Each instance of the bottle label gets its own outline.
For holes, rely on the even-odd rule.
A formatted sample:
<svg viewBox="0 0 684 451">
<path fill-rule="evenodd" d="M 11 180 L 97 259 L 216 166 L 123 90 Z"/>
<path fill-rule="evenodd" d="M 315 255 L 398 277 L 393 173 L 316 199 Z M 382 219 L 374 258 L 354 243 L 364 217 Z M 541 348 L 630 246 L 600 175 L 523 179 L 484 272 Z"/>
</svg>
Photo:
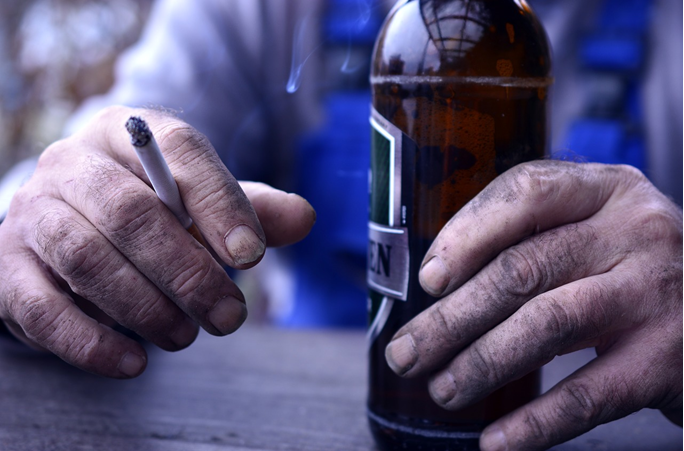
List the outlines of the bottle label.
<svg viewBox="0 0 684 451">
<path fill-rule="evenodd" d="M 371 126 L 371 166 L 369 175 L 370 211 L 367 276 L 367 282 L 370 289 L 384 296 L 406 301 L 409 282 L 409 239 L 406 224 L 405 210 L 402 206 L 402 132 L 378 113 L 375 109 L 372 109 L 370 120 Z"/>
<path fill-rule="evenodd" d="M 409 267 L 408 232 L 406 228 L 392 228 L 369 222 L 369 229 L 367 281 L 370 288 L 384 295 L 405 301 L 407 297 Z"/>
</svg>

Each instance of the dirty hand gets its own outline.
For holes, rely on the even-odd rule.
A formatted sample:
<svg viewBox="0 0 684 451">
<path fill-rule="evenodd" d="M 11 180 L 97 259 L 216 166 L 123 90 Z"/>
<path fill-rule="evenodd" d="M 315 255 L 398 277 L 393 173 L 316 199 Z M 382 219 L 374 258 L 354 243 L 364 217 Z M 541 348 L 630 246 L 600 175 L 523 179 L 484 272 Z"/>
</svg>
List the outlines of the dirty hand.
<svg viewBox="0 0 684 451">
<path fill-rule="evenodd" d="M 396 373 L 408 377 L 432 372 L 428 390 L 439 405 L 455 410 L 476 402 L 500 387 L 544 365 L 558 355 L 594 346 L 598 357 L 535 400 L 489 425 L 479 441 L 483 451 L 544 449 L 645 407 L 660 409 L 672 422 L 682 423 L 682 210 L 660 193 L 641 173 L 631 167 L 546 161 L 523 164 L 501 175 L 451 219 L 428 250 L 419 275 L 424 290 L 441 299 L 398 331 L 386 350 L 387 361 Z"/>
<path fill-rule="evenodd" d="M 169 352 L 185 348 L 195 340 L 199 325 L 213 335 L 226 335 L 237 329 L 247 316 L 243 295 L 209 251 L 199 244 L 156 196 L 132 146 L 124 125 L 131 114 L 146 118 L 176 180 L 186 208 L 217 257 L 232 268 L 245 269 L 255 265 L 263 256 L 265 245 L 285 245 L 302 239 L 314 224 L 315 212 L 303 198 L 256 183 L 238 183 L 229 173 L 206 138 L 184 122 L 159 112 L 115 107 L 103 111 L 84 130 L 47 148 L 40 158 L 34 176 L 15 194 L 7 217 L 0 227 L 0 317 L 15 336 L 31 345 L 47 349 L 76 367 L 109 377 L 124 378 L 138 376 L 146 366 L 147 357 L 142 345 L 83 313 L 97 308 L 120 324 Z"/>
</svg>

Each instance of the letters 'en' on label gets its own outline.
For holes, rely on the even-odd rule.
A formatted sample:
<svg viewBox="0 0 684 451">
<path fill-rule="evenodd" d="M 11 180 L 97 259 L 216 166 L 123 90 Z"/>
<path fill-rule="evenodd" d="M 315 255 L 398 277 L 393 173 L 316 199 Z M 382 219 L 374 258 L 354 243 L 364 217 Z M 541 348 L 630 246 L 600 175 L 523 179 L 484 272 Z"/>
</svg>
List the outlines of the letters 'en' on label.
<svg viewBox="0 0 684 451">
<path fill-rule="evenodd" d="M 369 287 L 384 295 L 405 301 L 407 299 L 408 277 L 409 272 L 408 231 L 404 228 L 392 228 L 369 222 L 369 238 L 367 280 Z"/>
<path fill-rule="evenodd" d="M 401 226 L 401 184 L 402 132 L 373 109 L 370 120 L 372 128 L 371 163 L 369 179 L 370 201 L 370 211 L 367 280 L 369 287 L 380 294 L 405 301 L 407 296 L 409 273 L 408 229 Z"/>
</svg>

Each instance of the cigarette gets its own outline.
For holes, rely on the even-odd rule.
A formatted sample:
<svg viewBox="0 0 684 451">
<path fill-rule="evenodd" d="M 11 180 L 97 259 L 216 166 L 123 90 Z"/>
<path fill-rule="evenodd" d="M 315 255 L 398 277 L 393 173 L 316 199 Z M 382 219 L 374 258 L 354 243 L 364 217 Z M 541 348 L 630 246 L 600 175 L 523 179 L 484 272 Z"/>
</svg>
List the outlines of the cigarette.
<svg viewBox="0 0 684 451">
<path fill-rule="evenodd" d="M 206 246 L 200 232 L 194 224 L 185 207 L 181 198 L 178 187 L 162 154 L 154 137 L 145 121 L 141 117 L 131 116 L 125 124 L 126 129 L 130 135 L 132 144 L 139 159 L 158 197 L 176 217 L 183 227 L 187 230 L 202 244 Z"/>
</svg>

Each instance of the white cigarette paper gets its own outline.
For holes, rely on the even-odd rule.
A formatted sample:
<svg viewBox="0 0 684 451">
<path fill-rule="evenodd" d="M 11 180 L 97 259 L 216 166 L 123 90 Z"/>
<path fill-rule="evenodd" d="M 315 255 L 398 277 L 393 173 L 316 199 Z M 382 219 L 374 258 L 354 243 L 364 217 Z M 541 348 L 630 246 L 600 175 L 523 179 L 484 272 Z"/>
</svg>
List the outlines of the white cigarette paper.
<svg viewBox="0 0 684 451">
<path fill-rule="evenodd" d="M 149 128 L 144 120 L 138 117 L 131 117 L 126 123 L 126 128 L 131 136 L 131 141 L 138 157 L 160 200 L 172 211 L 183 227 L 187 229 L 193 224 L 182 201 L 177 184 Z"/>
</svg>

